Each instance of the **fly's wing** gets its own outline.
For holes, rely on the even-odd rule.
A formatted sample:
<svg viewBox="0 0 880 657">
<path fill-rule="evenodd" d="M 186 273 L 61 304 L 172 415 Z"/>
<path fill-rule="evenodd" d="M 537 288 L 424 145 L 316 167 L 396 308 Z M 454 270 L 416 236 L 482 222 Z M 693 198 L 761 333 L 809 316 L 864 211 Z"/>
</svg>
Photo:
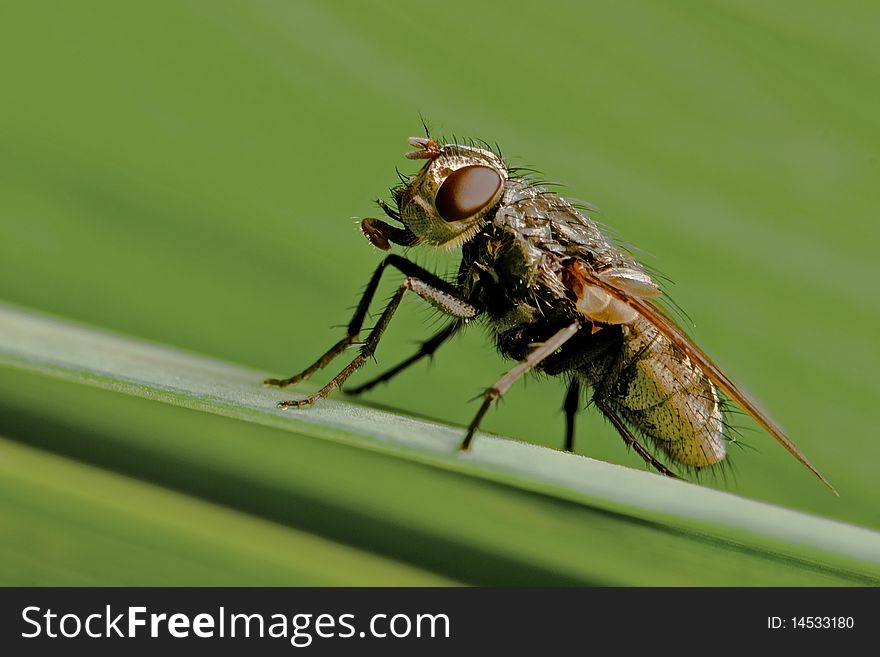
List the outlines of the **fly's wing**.
<svg viewBox="0 0 880 657">
<path fill-rule="evenodd" d="M 777 441 L 790 453 L 816 476 L 836 495 L 835 489 L 786 435 L 779 425 L 770 418 L 765 411 L 740 388 L 690 339 L 688 335 L 673 322 L 656 304 L 644 295 L 630 290 L 632 284 L 621 283 L 612 277 L 608 278 L 585 267 L 580 267 L 578 273 L 586 284 L 598 288 L 635 311 L 646 320 L 702 370 L 705 375 L 726 394 L 735 401 Z"/>
</svg>

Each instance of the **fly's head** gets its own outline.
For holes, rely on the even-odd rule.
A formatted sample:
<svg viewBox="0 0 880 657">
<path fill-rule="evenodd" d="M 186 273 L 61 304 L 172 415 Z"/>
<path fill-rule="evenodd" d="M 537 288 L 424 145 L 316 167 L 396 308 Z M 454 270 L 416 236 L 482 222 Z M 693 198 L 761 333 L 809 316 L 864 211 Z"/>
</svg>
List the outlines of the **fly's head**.
<svg viewBox="0 0 880 657">
<path fill-rule="evenodd" d="M 396 211 L 380 203 L 387 214 L 405 225 L 403 230 L 395 228 L 375 219 L 366 219 L 361 223 L 364 234 L 376 246 L 387 250 L 390 242 L 408 245 L 419 243 L 450 248 L 459 246 L 475 235 L 485 225 L 487 215 L 500 203 L 508 176 L 507 167 L 497 154 L 490 150 L 469 145 L 451 144 L 440 144 L 431 138 L 412 137 L 408 142 L 417 149 L 406 154 L 409 159 L 427 161 L 419 172 L 403 181 L 393 192 L 397 207 Z"/>
<path fill-rule="evenodd" d="M 407 182 L 395 191 L 402 223 L 421 241 L 428 244 L 453 248 L 473 237 L 485 223 L 485 217 L 501 200 L 508 174 L 506 166 L 494 152 L 479 147 L 453 144 L 440 145 L 431 138 L 410 138 L 409 143 L 417 149 L 407 154 L 407 158 L 427 160 L 425 166 Z"/>
</svg>

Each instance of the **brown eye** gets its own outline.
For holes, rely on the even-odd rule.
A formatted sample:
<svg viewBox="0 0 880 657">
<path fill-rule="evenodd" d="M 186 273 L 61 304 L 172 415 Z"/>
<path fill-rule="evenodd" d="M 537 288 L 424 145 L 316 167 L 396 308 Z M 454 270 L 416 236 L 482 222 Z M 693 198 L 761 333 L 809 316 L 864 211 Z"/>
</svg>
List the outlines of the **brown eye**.
<svg viewBox="0 0 880 657">
<path fill-rule="evenodd" d="M 435 200 L 435 207 L 442 218 L 448 222 L 460 221 L 476 214 L 486 206 L 494 198 L 502 183 L 500 175 L 491 167 L 480 165 L 472 165 L 460 168 L 449 175 L 438 190 Z"/>
</svg>

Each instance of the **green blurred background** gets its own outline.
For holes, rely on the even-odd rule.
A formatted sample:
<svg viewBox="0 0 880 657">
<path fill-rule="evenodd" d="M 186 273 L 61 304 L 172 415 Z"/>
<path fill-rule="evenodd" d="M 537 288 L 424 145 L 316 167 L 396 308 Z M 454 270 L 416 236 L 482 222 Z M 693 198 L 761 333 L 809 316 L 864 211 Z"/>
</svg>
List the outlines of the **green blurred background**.
<svg viewBox="0 0 880 657">
<path fill-rule="evenodd" d="M 673 296 L 695 321 L 694 337 L 732 376 L 764 403 L 842 495 L 835 499 L 763 432 L 747 432 L 748 449 L 732 451 L 733 477 L 704 479 L 704 484 L 878 529 L 877 334 L 878 160 L 880 129 L 880 4 L 856 2 L 608 2 L 579 3 L 375 2 L 4 2 L 0 10 L 3 101 L 0 105 L 0 298 L 12 303 L 285 375 L 305 365 L 338 337 L 362 286 L 382 255 L 362 238 L 353 218 L 376 215 L 375 200 L 415 165 L 403 159 L 408 135 L 421 133 L 420 113 L 438 135 L 453 133 L 497 142 L 513 164 L 533 166 L 600 209 L 599 218 L 640 249 L 642 259 L 675 281 Z M 129 547 L 142 535 L 161 536 L 130 509 L 149 506 L 153 523 L 207 523 L 202 498 L 220 502 L 193 483 L 193 498 L 148 502 L 144 496 L 174 495 L 142 470 L 135 481 L 52 455 L 64 441 L 134 440 L 224 434 L 232 451 L 263 430 L 0 369 L 0 431 L 11 449 L 37 445 L 30 468 L 4 474 L 0 513 L 21 559 L 4 569 L 5 583 L 439 583 L 444 555 L 415 572 L 385 559 L 391 549 L 380 541 L 354 551 L 342 528 L 305 523 L 297 530 L 219 507 L 213 538 L 174 538 L 144 555 L 142 575 L 113 567 L 107 535 L 86 529 L 110 512 L 97 501 L 118 498 Z M 507 368 L 478 328 L 441 350 L 431 368 L 421 364 L 368 396 L 368 401 L 464 425 L 476 409 L 469 400 Z M 434 509 L 465 510 L 487 490 L 461 495 L 462 482 L 412 472 L 376 455 L 363 456 L 322 451 L 299 476 L 318 470 L 313 490 L 338 491 L 342 482 L 355 482 L 348 498 L 421 496 Z M 561 382 L 532 380 L 518 385 L 485 422 L 483 429 L 554 447 L 562 443 Z M 277 554 L 286 540 L 326 557 L 327 573 L 301 572 L 277 556 L 277 571 L 235 570 L 241 555 L 216 543 L 216 536 L 261 536 L 267 554 Z M 432 312 L 408 299 L 364 378 L 405 356 L 437 325 Z M 579 451 L 600 459 L 643 467 L 599 416 L 589 411 L 579 419 Z M 416 261 L 442 271 L 453 262 L 448 255 L 413 251 Z M 92 516 L 69 496 L 94 489 Z M 473 524 L 503 523 L 492 504 Z M 56 571 L 22 554 L 58 557 Z M 551 567 L 527 581 L 553 581 Z M 512 520 L 517 521 L 517 504 L 501 500 Z M 634 583 L 654 581 L 636 571 Z"/>
</svg>

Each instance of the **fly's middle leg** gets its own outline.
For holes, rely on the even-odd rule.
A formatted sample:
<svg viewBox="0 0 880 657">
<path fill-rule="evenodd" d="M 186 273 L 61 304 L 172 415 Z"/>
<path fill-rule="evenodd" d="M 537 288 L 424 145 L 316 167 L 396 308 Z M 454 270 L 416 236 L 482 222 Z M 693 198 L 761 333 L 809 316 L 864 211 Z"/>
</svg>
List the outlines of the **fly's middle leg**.
<svg viewBox="0 0 880 657">
<path fill-rule="evenodd" d="M 467 451 L 482 420 L 492 403 L 506 393 L 512 384 L 555 352 L 578 332 L 580 326 L 580 322 L 575 322 L 560 330 L 543 343 L 534 348 L 520 363 L 509 371 L 491 387 L 484 392 L 484 399 L 481 406 L 469 427 L 459 451 Z"/>
<path fill-rule="evenodd" d="M 563 405 L 566 425 L 564 450 L 570 452 L 574 452 L 575 430 L 575 421 L 577 413 L 580 409 L 581 393 L 581 386 L 580 381 L 576 378 L 571 379 Z"/>
</svg>

